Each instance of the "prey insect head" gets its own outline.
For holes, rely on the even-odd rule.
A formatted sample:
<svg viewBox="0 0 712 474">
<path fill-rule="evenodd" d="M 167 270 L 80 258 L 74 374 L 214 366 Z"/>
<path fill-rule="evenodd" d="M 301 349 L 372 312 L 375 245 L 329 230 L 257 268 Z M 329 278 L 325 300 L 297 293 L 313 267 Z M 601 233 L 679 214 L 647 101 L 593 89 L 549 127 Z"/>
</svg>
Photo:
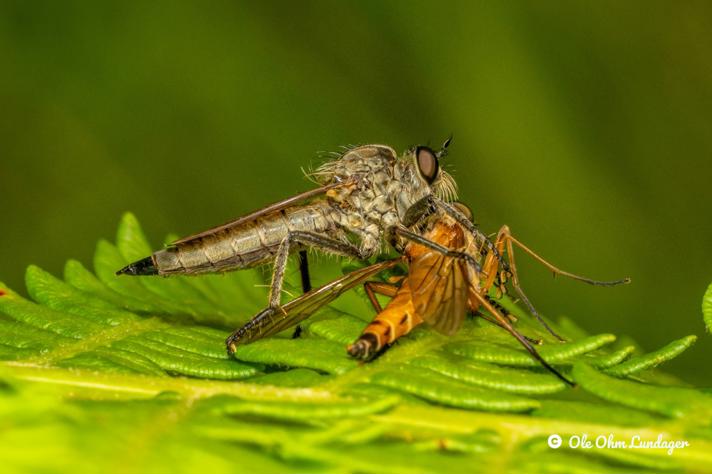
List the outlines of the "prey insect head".
<svg viewBox="0 0 712 474">
<path fill-rule="evenodd" d="M 464 204 L 460 202 L 455 202 L 451 205 L 470 221 L 474 223 L 474 216 L 472 211 L 469 207 Z"/>
</svg>

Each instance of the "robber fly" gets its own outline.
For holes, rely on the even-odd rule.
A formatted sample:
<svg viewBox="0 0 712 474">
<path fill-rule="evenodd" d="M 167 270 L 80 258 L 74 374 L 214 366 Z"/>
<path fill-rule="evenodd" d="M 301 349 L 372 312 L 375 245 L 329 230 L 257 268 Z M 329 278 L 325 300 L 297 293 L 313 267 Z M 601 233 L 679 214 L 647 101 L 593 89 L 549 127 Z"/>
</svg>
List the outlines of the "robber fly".
<svg viewBox="0 0 712 474">
<path fill-rule="evenodd" d="M 409 229 L 423 220 L 431 209 L 456 199 L 456 186 L 453 178 L 440 167 L 439 160 L 446 155 L 449 138 L 439 152 L 425 146 L 414 147 L 399 157 L 391 147 L 383 145 L 366 145 L 350 149 L 338 158 L 321 165 L 311 176 L 320 186 L 314 189 L 273 204 L 226 224 L 181 239 L 143 259 L 131 263 L 116 273 L 130 275 L 163 275 L 212 273 L 249 268 L 272 262 L 274 266 L 269 299 L 269 308 L 280 308 L 283 279 L 289 255 L 299 250 L 303 290 L 311 289 L 306 252 L 309 248 L 328 253 L 362 260 L 366 260 L 382 251 L 384 243 L 395 243 L 410 239 L 415 235 Z"/>
<path fill-rule="evenodd" d="M 234 352 L 237 346 L 284 330 L 304 320 L 320 307 L 330 302 L 343 292 L 362 283 L 370 300 L 378 314 L 355 342 L 347 347 L 348 354 L 356 358 L 368 361 L 386 347 L 424 321 L 443 334 L 452 335 L 459 329 L 468 311 L 474 313 L 484 309 L 491 317 L 481 314 L 484 318 L 510 332 L 541 364 L 566 383 L 572 383 L 545 361 L 532 344 L 537 342 L 523 335 L 513 327 L 510 314 L 489 295 L 490 288 L 496 287 L 500 293 L 505 293 L 508 280 L 522 296 L 513 255 L 513 245 L 517 245 L 555 273 L 592 284 L 608 286 L 626 283 L 627 279 L 607 282 L 593 280 L 563 271 L 547 262 L 512 236 L 507 226 L 502 227 L 491 248 L 447 213 L 435 213 L 430 215 L 422 227 L 422 238 L 450 250 L 450 254 L 433 249 L 414 240 L 407 243 L 401 258 L 377 263 L 354 272 L 288 303 L 281 312 L 268 308 L 259 313 L 227 339 L 228 351 Z M 404 260 L 408 267 L 408 274 L 394 282 L 375 282 L 366 280 Z M 472 212 L 464 205 L 456 202 L 453 207 L 472 222 Z M 381 308 L 375 293 L 392 297 L 385 309 Z M 532 306 L 531 311 L 552 334 L 561 339 L 545 322 Z M 479 268 L 472 265 L 462 255 L 474 256 L 482 264 Z"/>
</svg>

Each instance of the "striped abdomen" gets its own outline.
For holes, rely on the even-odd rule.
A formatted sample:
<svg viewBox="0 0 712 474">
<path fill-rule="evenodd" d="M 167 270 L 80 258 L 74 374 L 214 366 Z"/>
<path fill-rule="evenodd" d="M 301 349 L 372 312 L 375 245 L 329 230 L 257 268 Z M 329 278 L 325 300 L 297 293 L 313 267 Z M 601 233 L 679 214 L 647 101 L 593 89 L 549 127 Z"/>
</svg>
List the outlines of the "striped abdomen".
<svg viewBox="0 0 712 474">
<path fill-rule="evenodd" d="M 333 228 L 329 213 L 330 209 L 326 201 L 309 205 L 287 208 L 232 227 L 219 229 L 214 233 L 201 235 L 193 239 L 183 241 L 156 252 L 151 256 L 127 266 L 120 273 L 144 275 L 149 274 L 169 275 L 174 274 L 195 274 L 227 271 L 247 268 L 270 262 L 274 257 L 281 243 L 291 231 L 323 233 Z"/>
<path fill-rule="evenodd" d="M 388 344 L 391 344 L 400 337 L 407 334 L 416 326 L 424 322 L 415 312 L 407 279 L 406 278 L 394 297 L 364 330 L 360 337 L 346 348 L 351 356 L 364 360 L 369 360 Z"/>
</svg>

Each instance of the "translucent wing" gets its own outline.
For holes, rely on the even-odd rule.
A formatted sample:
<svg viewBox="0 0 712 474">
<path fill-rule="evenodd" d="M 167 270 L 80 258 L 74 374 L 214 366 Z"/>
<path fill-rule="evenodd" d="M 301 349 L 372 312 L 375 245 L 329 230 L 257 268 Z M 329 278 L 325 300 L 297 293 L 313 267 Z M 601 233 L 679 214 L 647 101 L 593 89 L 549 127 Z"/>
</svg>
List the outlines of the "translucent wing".
<svg viewBox="0 0 712 474">
<path fill-rule="evenodd" d="M 435 250 L 419 246 L 414 250 L 409 267 L 408 281 L 412 292 L 414 308 L 417 315 L 440 332 L 449 335 L 454 334 L 460 327 L 467 311 L 468 286 L 471 278 L 466 263 L 458 259 L 444 255 Z M 438 244 L 451 248 L 458 248 L 462 246 L 464 239 L 461 227 L 438 224 L 425 236 Z"/>
<path fill-rule="evenodd" d="M 324 194 L 331 189 L 346 185 L 343 181 L 342 183 L 336 183 L 320 187 L 297 195 L 269 205 L 240 218 L 212 228 L 202 232 L 184 237 L 173 242 L 172 245 L 180 244 L 220 232 L 234 227 L 268 214 L 278 211 L 287 207 L 317 196 Z"/>
<path fill-rule="evenodd" d="M 353 288 L 382 271 L 392 267 L 401 262 L 401 257 L 390 260 L 384 261 L 353 271 L 325 285 L 315 289 L 285 304 L 281 309 L 267 308 L 257 314 L 243 326 L 232 334 L 226 342 L 230 350 L 234 352 L 234 347 L 240 344 L 247 343 L 278 333 L 306 319 L 320 308 L 328 304 L 345 292 Z"/>
<path fill-rule="evenodd" d="M 411 263 L 408 279 L 411 288 L 413 302 L 416 314 L 441 333 L 448 335 L 454 334 L 460 327 L 467 311 L 468 285 L 462 261 L 431 251 Z"/>
</svg>

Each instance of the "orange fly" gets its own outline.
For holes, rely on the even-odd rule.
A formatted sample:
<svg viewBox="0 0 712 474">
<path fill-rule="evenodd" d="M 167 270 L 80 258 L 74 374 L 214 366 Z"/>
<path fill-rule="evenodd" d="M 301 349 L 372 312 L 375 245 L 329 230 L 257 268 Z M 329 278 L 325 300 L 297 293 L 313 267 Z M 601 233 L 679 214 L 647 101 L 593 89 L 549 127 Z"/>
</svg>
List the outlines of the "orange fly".
<svg viewBox="0 0 712 474">
<path fill-rule="evenodd" d="M 475 313 L 483 308 L 493 319 L 483 316 L 509 332 L 545 367 L 567 383 L 572 383 L 545 361 L 532 344 L 532 340 L 518 332 L 510 322 L 511 315 L 488 294 L 494 286 L 500 294 L 506 292 L 505 282 L 509 281 L 537 319 L 556 337 L 562 340 L 537 313 L 520 287 L 512 247 L 516 245 L 556 274 L 568 277 L 591 284 L 608 286 L 627 283 L 628 279 L 608 282 L 592 280 L 563 271 L 553 266 L 513 237 L 507 226 L 503 226 L 492 244 L 465 229 L 462 224 L 448 214 L 439 213 L 433 215 L 423 234 L 425 238 L 450 250 L 450 255 L 411 240 L 406 246 L 404 254 L 408 262 L 408 275 L 401 280 L 399 285 L 393 283 L 367 282 L 365 286 L 368 296 L 378 313 L 356 341 L 347 348 L 351 356 L 368 361 L 386 347 L 424 321 L 445 335 L 452 335 L 459 329 L 468 311 Z M 472 212 L 461 203 L 454 203 L 456 210 L 472 221 Z M 386 308 L 382 309 L 376 297 L 376 293 L 392 297 Z M 481 266 L 477 268 L 468 262 L 464 255 L 475 257 Z"/>
<path fill-rule="evenodd" d="M 458 331 L 467 313 L 485 310 L 491 317 L 481 316 L 511 333 L 537 361 L 566 383 L 572 383 L 544 360 L 532 344 L 539 342 L 528 338 L 515 329 L 511 322 L 512 316 L 488 294 L 495 287 L 500 295 L 505 293 L 508 281 L 530 311 L 551 334 L 563 341 L 542 319 L 520 287 L 513 251 L 515 244 L 554 273 L 594 285 L 610 286 L 628 282 L 628 279 L 613 281 L 598 281 L 565 272 L 550 264 L 515 238 L 506 225 L 501 228 L 495 240 L 491 241 L 472 226 L 472 213 L 465 205 L 455 202 L 447 212 L 433 212 L 419 232 L 400 231 L 404 236 L 403 256 L 364 267 L 321 287 L 314 289 L 278 308 L 269 307 L 259 313 L 229 337 L 226 342 L 229 353 L 234 353 L 238 345 L 272 335 L 296 325 L 349 289 L 363 284 L 369 298 L 378 314 L 355 342 L 347 347 L 348 353 L 355 358 L 368 360 L 421 323 L 425 322 L 440 332 L 450 336 Z M 379 273 L 395 266 L 405 260 L 409 274 L 391 283 L 367 281 Z M 375 294 L 392 297 L 385 309 L 380 306 Z"/>
</svg>

